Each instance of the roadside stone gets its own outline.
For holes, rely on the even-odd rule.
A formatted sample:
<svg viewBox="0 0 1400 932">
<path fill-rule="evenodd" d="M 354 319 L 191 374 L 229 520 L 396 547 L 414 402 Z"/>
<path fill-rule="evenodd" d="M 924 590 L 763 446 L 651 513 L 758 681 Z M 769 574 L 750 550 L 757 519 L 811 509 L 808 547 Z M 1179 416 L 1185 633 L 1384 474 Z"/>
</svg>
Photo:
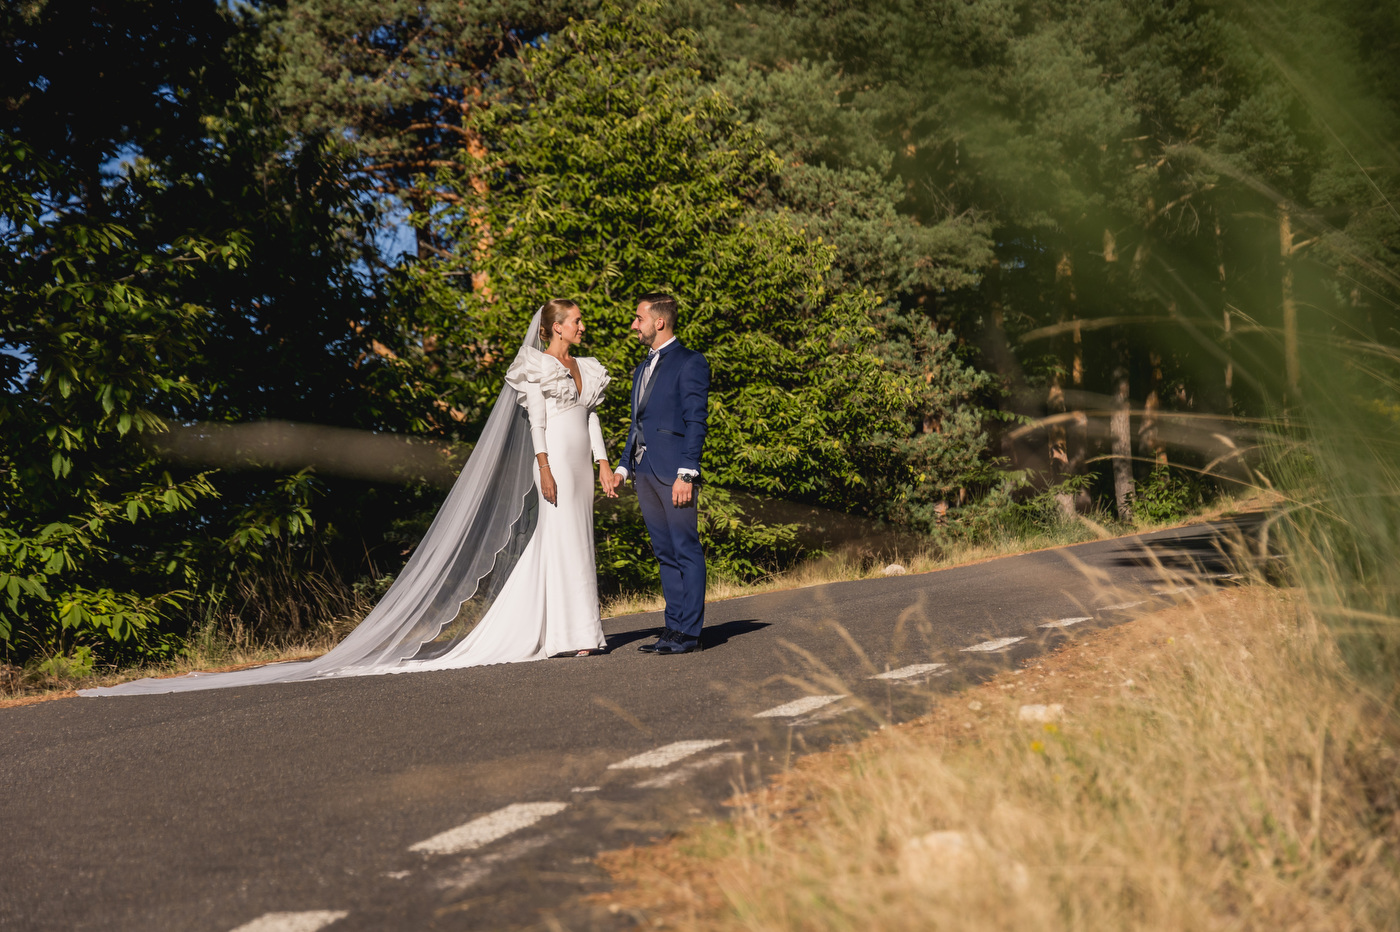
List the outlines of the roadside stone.
<svg viewBox="0 0 1400 932">
<path fill-rule="evenodd" d="M 907 574 L 905 567 L 897 563 L 893 563 L 886 566 L 883 571 L 883 576 L 901 576 Z"/>
<path fill-rule="evenodd" d="M 1042 723 L 1056 722 L 1063 718 L 1064 706 L 1058 702 L 1051 704 L 1027 704 L 1020 707 L 1018 713 L 1018 719 L 1023 722 Z"/>
<path fill-rule="evenodd" d="M 1028 872 L 1024 866 L 993 850 L 978 833 L 945 830 L 932 832 L 909 840 L 902 846 L 898 860 L 899 873 L 909 883 L 937 889 L 950 890 L 974 885 L 978 879 L 990 874 L 1016 893 L 1023 893 L 1029 884 Z"/>
</svg>

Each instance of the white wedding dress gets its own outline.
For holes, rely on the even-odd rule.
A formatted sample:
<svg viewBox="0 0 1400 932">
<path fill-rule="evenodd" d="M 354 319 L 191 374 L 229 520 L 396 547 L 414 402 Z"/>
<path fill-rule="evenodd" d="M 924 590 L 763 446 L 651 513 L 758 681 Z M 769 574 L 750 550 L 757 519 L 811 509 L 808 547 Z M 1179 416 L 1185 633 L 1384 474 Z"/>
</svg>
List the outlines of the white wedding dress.
<svg viewBox="0 0 1400 932">
<path fill-rule="evenodd" d="M 80 692 L 84 696 L 137 695 L 445 669 L 532 660 L 604 646 L 598 601 L 593 533 L 593 461 L 607 458 L 596 411 L 610 380 L 603 366 L 592 358 L 578 359 L 582 389 L 562 363 L 542 352 L 537 311 L 479 440 L 425 535 L 378 605 L 333 650 L 311 661 L 269 664 L 245 670 L 144 679 Z M 541 500 L 535 451 L 547 452 L 557 487 L 556 506 Z"/>
<path fill-rule="evenodd" d="M 468 636 L 449 651 L 434 659 L 409 662 L 391 673 L 535 660 L 559 654 L 605 648 L 598 595 L 593 527 L 594 461 L 608 459 L 596 408 L 610 379 L 603 365 L 593 358 L 577 358 L 582 391 L 565 365 L 549 354 L 524 346 L 506 376 L 506 384 L 515 389 L 528 414 L 535 453 L 546 452 L 557 489 L 555 506 L 540 499 L 536 531 L 489 609 Z M 538 492 L 541 474 L 536 461 L 532 475 Z"/>
</svg>

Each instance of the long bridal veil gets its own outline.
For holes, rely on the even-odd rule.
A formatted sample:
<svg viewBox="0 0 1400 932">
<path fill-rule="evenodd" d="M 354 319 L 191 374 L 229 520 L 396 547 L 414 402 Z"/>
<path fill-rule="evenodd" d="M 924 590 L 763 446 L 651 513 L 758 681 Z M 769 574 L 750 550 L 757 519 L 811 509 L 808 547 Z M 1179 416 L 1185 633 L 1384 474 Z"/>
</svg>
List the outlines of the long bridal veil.
<svg viewBox="0 0 1400 932">
<path fill-rule="evenodd" d="M 246 670 L 138 680 L 110 687 L 81 690 L 83 696 L 147 694 L 302 681 L 328 677 L 386 674 L 405 670 L 405 661 L 430 659 L 444 654 L 470 632 L 473 623 L 488 608 L 533 535 L 537 505 L 532 473 L 533 450 L 527 414 L 508 384 L 497 398 L 480 438 L 426 534 L 383 598 L 363 621 L 330 652 L 312 661 L 270 664 Z M 540 312 L 535 313 L 521 345 L 539 349 Z"/>
</svg>

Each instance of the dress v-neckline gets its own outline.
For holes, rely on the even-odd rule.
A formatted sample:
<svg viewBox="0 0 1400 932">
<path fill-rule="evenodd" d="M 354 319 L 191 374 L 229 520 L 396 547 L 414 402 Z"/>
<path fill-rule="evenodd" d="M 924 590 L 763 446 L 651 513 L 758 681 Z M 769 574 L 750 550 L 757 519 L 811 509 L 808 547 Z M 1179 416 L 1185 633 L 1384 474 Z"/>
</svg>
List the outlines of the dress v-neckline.
<svg viewBox="0 0 1400 932">
<path fill-rule="evenodd" d="M 575 365 L 578 370 L 577 376 L 569 366 L 560 359 L 545 351 L 544 355 L 548 356 L 564 368 L 570 377 L 570 382 L 573 383 L 576 389 L 576 395 L 581 397 L 582 391 L 582 370 L 575 359 Z"/>
</svg>

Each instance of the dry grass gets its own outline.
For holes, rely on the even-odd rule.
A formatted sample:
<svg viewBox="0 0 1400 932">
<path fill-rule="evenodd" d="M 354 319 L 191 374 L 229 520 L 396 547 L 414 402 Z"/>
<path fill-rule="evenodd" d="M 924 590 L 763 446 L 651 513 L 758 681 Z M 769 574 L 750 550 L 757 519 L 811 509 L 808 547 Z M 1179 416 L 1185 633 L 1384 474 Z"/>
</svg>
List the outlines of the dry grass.
<svg viewBox="0 0 1400 932">
<path fill-rule="evenodd" d="M 737 799 L 732 822 L 696 828 L 675 842 L 604 857 L 622 885 L 601 904 L 635 913 L 645 925 L 717 930 L 980 929 L 1394 929 L 1400 926 L 1400 731 L 1391 697 L 1371 697 L 1352 679 L 1327 634 L 1288 594 L 1252 586 L 1082 638 L 1068 649 L 940 702 L 933 713 L 914 724 L 886 728 L 855 748 L 808 757 L 769 788 Z M 1017 711 L 1026 704 L 1063 703 L 1066 717 L 1057 724 L 1021 723 Z"/>
</svg>

